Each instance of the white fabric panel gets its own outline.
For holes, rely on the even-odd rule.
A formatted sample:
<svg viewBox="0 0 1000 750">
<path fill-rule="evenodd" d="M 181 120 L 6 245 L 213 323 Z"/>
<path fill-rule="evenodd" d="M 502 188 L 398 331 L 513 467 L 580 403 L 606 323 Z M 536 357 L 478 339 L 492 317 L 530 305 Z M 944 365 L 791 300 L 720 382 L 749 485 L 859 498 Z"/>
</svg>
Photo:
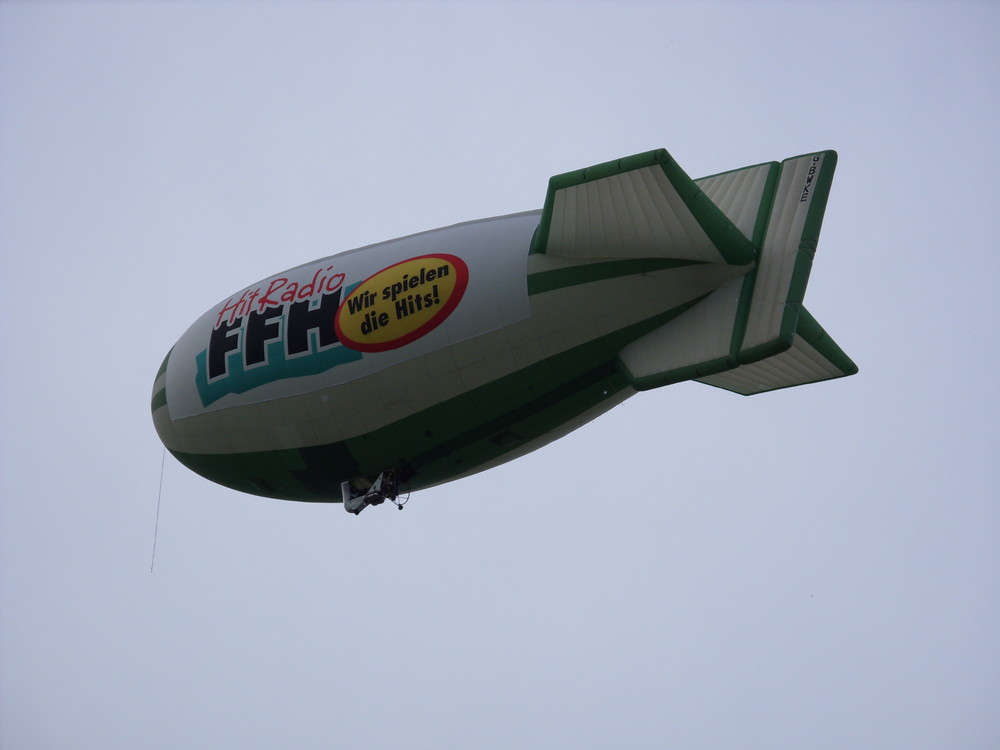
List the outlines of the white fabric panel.
<svg viewBox="0 0 1000 750">
<path fill-rule="evenodd" d="M 558 190 L 554 197 L 553 210 L 546 252 L 559 256 L 585 258 L 629 258 L 652 257 L 711 262 L 726 262 L 659 166 L 654 165 Z"/>
<path fill-rule="evenodd" d="M 783 163 L 763 246 L 743 346 L 744 350 L 774 340 L 778 336 L 805 222 L 811 202 L 811 192 L 804 200 L 800 199 L 811 168 L 815 165 L 817 173 L 821 167 L 823 156 L 810 154 Z M 813 161 L 818 156 L 819 162 Z"/>
<path fill-rule="evenodd" d="M 671 321 L 631 343 L 621 350 L 619 357 L 633 377 L 640 378 L 669 372 L 679 368 L 714 360 L 728 355 L 743 281 L 742 276 L 721 287 L 697 305 Z"/>
<path fill-rule="evenodd" d="M 697 381 L 746 395 L 750 395 L 781 388 L 826 380 L 842 376 L 843 372 L 832 364 L 800 336 L 795 336 L 791 348 L 787 351 L 750 365 L 744 365 L 737 368 L 720 374 L 697 379 Z"/>
<path fill-rule="evenodd" d="M 748 239 L 752 238 L 758 215 L 761 199 L 770 170 L 774 167 L 774 162 L 696 180 L 696 184 L 723 212 Z"/>
</svg>

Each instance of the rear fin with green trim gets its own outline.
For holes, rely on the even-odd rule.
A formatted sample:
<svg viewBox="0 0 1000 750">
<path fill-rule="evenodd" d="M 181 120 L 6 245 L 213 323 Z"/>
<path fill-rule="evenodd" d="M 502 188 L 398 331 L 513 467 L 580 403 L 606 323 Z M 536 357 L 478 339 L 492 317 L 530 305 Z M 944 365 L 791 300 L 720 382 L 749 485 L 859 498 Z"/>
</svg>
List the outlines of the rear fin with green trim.
<svg viewBox="0 0 1000 750">
<path fill-rule="evenodd" d="M 836 152 L 826 151 L 790 158 L 782 162 L 774 192 L 757 268 L 748 276 L 744 294 L 748 307 L 734 336 L 733 347 L 741 364 L 749 364 L 787 349 L 792 343 L 814 256 L 837 160 Z"/>
<path fill-rule="evenodd" d="M 699 187 L 760 250 L 756 267 L 744 277 L 717 289 L 685 313 L 622 349 L 617 362 L 635 389 L 643 390 L 691 379 L 746 395 L 854 374 L 858 369 L 803 307 L 802 302 L 819 235 L 837 157 L 832 150 L 790 158 L 781 163 L 766 163 L 697 180 Z"/>
<path fill-rule="evenodd" d="M 778 354 L 715 375 L 699 378 L 699 382 L 725 389 L 744 395 L 751 395 L 856 374 L 858 368 L 806 310 L 803 306 L 799 312 L 797 328 L 789 348 Z"/>
<path fill-rule="evenodd" d="M 539 225 L 532 242 L 531 252 L 579 259 L 660 258 L 741 265 L 752 263 L 756 254 L 750 240 L 678 165 L 665 150 L 661 149 L 551 177 Z"/>
</svg>

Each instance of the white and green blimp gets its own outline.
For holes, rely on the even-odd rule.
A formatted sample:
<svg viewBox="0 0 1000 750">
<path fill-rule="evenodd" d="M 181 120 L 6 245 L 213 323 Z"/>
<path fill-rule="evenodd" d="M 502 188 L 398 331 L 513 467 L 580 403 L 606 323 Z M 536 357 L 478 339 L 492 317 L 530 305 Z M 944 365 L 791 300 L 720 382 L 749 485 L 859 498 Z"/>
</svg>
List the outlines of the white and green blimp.
<svg viewBox="0 0 1000 750">
<path fill-rule="evenodd" d="M 858 370 L 802 305 L 836 162 L 836 152 L 823 151 L 692 180 L 663 149 L 552 177 L 542 210 L 467 222 L 349 251 L 292 268 L 227 296 L 194 323 L 169 352 L 153 382 L 152 416 L 161 441 L 180 462 L 208 479 L 234 489 L 270 498 L 342 503 L 350 511 L 459 478 L 499 465 L 559 438 L 638 392 L 690 379 L 747 395 L 854 374 Z"/>
</svg>

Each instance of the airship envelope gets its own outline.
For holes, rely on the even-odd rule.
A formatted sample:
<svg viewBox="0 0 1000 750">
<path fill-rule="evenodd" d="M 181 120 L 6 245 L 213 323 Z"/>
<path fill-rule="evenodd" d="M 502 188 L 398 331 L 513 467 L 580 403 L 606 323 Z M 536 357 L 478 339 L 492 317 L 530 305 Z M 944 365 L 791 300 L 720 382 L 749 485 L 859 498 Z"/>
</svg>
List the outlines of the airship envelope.
<svg viewBox="0 0 1000 750">
<path fill-rule="evenodd" d="M 261 497 L 339 503 L 355 513 L 372 504 L 488 469 L 550 443 L 638 392 L 691 379 L 747 396 L 853 374 L 858 370 L 802 305 L 836 162 L 835 151 L 822 151 L 691 180 L 663 149 L 552 177 L 542 210 L 468 222 L 352 250 L 298 266 L 229 294 L 201 316 L 170 350 L 154 380 L 152 418 L 162 442 L 181 463 L 214 482 Z"/>
</svg>

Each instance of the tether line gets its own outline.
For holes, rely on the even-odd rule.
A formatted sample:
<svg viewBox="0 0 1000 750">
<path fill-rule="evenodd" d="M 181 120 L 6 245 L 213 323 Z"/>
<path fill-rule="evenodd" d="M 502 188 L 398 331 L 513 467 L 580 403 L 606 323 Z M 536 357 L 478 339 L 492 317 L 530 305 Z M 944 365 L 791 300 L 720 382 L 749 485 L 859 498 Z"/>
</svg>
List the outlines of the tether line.
<svg viewBox="0 0 1000 750">
<path fill-rule="evenodd" d="M 160 509 L 165 461 L 166 448 L 164 446 L 161 462 L 161 472 L 158 492 L 154 530 L 154 534 L 150 570 L 152 574 L 155 561 L 156 544 L 158 531 L 158 524 Z"/>
</svg>

